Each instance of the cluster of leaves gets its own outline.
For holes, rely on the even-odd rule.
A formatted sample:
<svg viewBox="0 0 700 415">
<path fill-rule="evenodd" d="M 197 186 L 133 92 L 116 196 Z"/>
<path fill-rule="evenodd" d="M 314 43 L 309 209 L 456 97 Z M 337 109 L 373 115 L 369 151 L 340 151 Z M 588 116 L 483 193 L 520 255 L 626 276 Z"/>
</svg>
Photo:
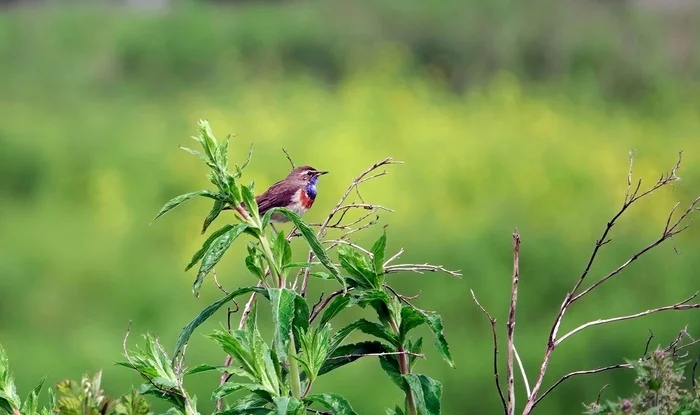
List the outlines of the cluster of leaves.
<svg viewBox="0 0 700 415">
<path fill-rule="evenodd" d="M 672 353 L 661 349 L 657 349 L 647 357 L 634 361 L 627 361 L 636 372 L 635 382 L 640 390 L 630 398 L 620 398 L 615 401 L 608 401 L 604 403 L 595 402 L 586 406 L 586 415 L 621 415 L 625 414 L 636 415 L 700 415 L 700 382 L 694 379 L 690 390 L 685 389 L 683 383 L 685 379 L 684 373 L 689 362 L 681 360 Z"/>
<path fill-rule="evenodd" d="M 79 382 L 68 380 L 61 381 L 57 384 L 55 393 L 51 388 L 47 388 L 49 396 L 49 407 L 38 408 L 38 399 L 44 384 L 43 378 L 38 385 L 22 402 L 17 394 L 13 378 L 10 374 L 8 358 L 4 350 L 0 345 L 0 414 L 25 415 L 153 415 L 150 405 L 138 391 L 133 390 L 127 394 L 115 399 L 105 396 L 101 387 L 101 372 L 96 373 L 93 377 L 84 375 Z"/>
<path fill-rule="evenodd" d="M 188 152 L 201 158 L 210 169 L 209 178 L 217 191 L 203 190 L 182 195 L 168 201 L 155 218 L 160 217 L 193 197 L 202 196 L 215 200 L 202 228 L 203 234 L 221 212 L 227 209 L 233 211 L 238 223 L 224 225 L 209 236 L 187 266 L 187 270 L 199 264 L 193 288 L 196 296 L 206 276 L 212 271 L 235 240 L 244 234 L 253 238 L 247 244 L 246 267 L 257 282 L 256 286 L 245 286 L 227 293 L 223 298 L 208 306 L 182 330 L 170 359 L 154 338 L 147 334 L 145 348 L 130 352 L 125 350 L 127 362 L 120 363 L 139 372 L 147 380 L 139 392 L 152 394 L 172 403 L 174 412 L 197 415 L 196 398 L 188 395 L 183 385 L 185 376 L 208 371 L 220 371 L 226 380 L 211 395 L 212 400 L 233 399 L 219 414 L 302 414 L 308 410 L 325 411 L 340 415 L 356 414 L 349 402 L 339 394 L 311 392 L 316 378 L 365 356 L 379 357 L 379 362 L 390 378 L 405 394 L 404 404 L 387 410 L 389 414 L 432 415 L 441 414 L 442 385 L 426 375 L 413 373 L 413 368 L 422 350 L 423 338 L 409 339 L 409 331 L 426 324 L 433 332 L 438 350 L 449 365 L 453 365 L 439 315 L 417 308 L 385 283 L 387 232 L 382 233 L 369 252 L 352 244 L 341 245 L 337 251 L 338 263 L 333 262 L 312 228 L 295 213 L 283 208 L 273 208 L 260 217 L 253 192 L 254 184 L 240 185 L 243 170 L 250 160 L 251 152 L 242 167 L 236 165 L 233 172 L 228 171 L 228 152 L 230 136 L 219 144 L 206 121 L 199 121 L 199 136 L 193 138 L 203 147 L 203 152 L 185 148 Z M 236 297 L 252 293 L 257 294 L 247 319 L 239 330 L 221 329 L 208 336 L 232 359 L 233 364 L 219 366 L 201 365 L 188 369 L 183 368 L 185 346 L 196 328 Z M 293 268 L 327 279 L 335 279 L 342 287 L 318 307 L 310 307 L 304 295 L 287 282 Z M 275 212 L 286 215 L 307 243 L 318 262 L 293 262 L 290 238 L 270 228 L 270 217 Z M 335 331 L 330 323 L 340 313 L 351 306 L 368 307 L 376 311 L 377 321 L 359 319 Z M 257 311 L 260 297 L 266 299 L 272 312 L 273 336 L 269 343 L 258 331 Z M 357 343 L 343 343 L 355 330 L 375 338 Z M 311 267 L 321 265 L 325 271 L 311 273 Z"/>
</svg>

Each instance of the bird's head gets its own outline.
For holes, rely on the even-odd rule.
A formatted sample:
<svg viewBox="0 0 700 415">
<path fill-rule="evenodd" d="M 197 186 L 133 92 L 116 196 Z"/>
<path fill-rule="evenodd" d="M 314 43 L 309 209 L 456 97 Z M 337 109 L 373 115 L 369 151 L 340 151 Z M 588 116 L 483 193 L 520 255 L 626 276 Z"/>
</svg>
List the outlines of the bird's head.
<svg viewBox="0 0 700 415">
<path fill-rule="evenodd" d="M 328 173 L 328 171 L 320 171 L 310 166 L 303 166 L 295 168 L 287 177 L 287 180 L 291 180 L 305 184 L 315 185 L 317 181 L 320 176 Z"/>
</svg>

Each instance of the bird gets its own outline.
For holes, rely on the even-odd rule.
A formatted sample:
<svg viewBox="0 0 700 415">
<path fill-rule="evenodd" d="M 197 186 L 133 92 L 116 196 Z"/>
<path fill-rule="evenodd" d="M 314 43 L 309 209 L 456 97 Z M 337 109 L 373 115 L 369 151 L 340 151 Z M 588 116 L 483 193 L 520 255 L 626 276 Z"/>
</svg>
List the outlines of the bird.
<svg viewBox="0 0 700 415">
<path fill-rule="evenodd" d="M 321 171 L 307 165 L 294 168 L 284 179 L 273 184 L 261 194 L 255 197 L 258 207 L 258 212 L 261 217 L 270 209 L 278 207 L 287 208 L 302 217 L 313 205 L 317 195 L 317 183 L 320 176 L 329 173 L 328 171 Z M 275 223 L 284 223 L 289 221 L 289 218 L 283 214 L 275 211 L 270 218 L 270 222 Z"/>
</svg>

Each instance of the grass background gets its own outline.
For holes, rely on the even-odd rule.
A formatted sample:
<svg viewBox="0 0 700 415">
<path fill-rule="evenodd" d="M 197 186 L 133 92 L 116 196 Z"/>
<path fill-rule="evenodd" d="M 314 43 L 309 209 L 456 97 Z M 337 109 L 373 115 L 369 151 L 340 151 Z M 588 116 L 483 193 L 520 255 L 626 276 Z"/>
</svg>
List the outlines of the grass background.
<svg viewBox="0 0 700 415">
<path fill-rule="evenodd" d="M 686 205 L 700 193 L 700 117 L 698 95 L 697 11 L 650 10 L 631 4 L 537 2 L 528 7 L 510 2 L 351 2 L 242 3 L 238 4 L 174 3 L 162 10 L 140 10 L 112 4 L 23 4 L 0 11 L 0 293 L 0 341 L 7 350 L 23 395 L 45 374 L 50 383 L 103 368 L 106 392 L 118 395 L 140 379 L 116 365 L 128 321 L 132 321 L 132 341 L 148 330 L 171 348 L 181 327 L 220 294 L 210 280 L 197 300 L 189 292 L 194 274 L 182 270 L 204 239 L 198 232 L 209 205 L 195 200 L 149 227 L 149 222 L 163 203 L 177 194 L 208 187 L 203 164 L 176 147 L 190 144 L 199 118 L 208 119 L 218 137 L 234 131 L 230 157 L 242 161 L 251 142 L 256 150 L 246 175 L 260 192 L 289 171 L 281 147 L 288 150 L 296 162 L 332 171 L 320 180 L 318 201 L 305 218 L 320 221 L 355 175 L 386 155 L 406 162 L 363 189 L 365 199 L 397 210 L 380 218 L 388 225 L 389 251 L 406 248 L 405 261 L 438 263 L 465 273 L 460 281 L 440 274 L 394 275 L 394 284 L 407 294 L 422 293 L 417 305 L 441 312 L 457 368 L 450 369 L 431 346 L 416 370 L 434 377 L 444 384 L 444 413 L 498 413 L 499 404 L 492 380 L 490 326 L 471 301 L 469 288 L 502 323 L 506 320 L 512 262 L 511 234 L 516 225 L 522 234 L 521 281 L 516 337 L 526 369 L 534 375 L 540 363 L 550 325 L 565 293 L 582 270 L 598 235 L 623 201 L 629 150 L 636 149 L 635 174 L 649 185 L 675 164 L 679 149 L 685 152 L 680 182 L 635 206 L 621 221 L 590 275 L 600 277 L 658 236 L 674 203 Z M 563 331 L 589 320 L 630 313 L 679 301 L 698 289 L 698 227 L 692 226 L 686 233 L 648 254 L 571 310 L 564 322 Z M 555 353 L 545 386 L 569 371 L 617 363 L 641 354 L 650 328 L 656 336 L 652 344 L 669 342 L 683 326 L 698 334 L 697 312 L 671 313 L 595 328 L 572 337 Z M 360 414 L 377 414 L 400 401 L 400 395 L 375 361 L 367 359 L 320 379 L 317 391 L 342 391 Z M 541 404 L 541 413 L 576 413 L 608 382 L 606 398 L 625 394 L 633 373 L 610 373 L 570 380 Z M 217 274 L 230 289 L 252 282 L 242 263 L 244 250 L 241 240 L 229 252 Z M 221 362 L 224 356 L 203 335 L 220 324 L 212 320 L 196 333 L 188 350 L 189 364 Z M 217 379 L 202 373 L 189 384 L 205 412 L 214 407 L 208 395 Z M 333 282 L 316 282 L 311 295 L 334 289 Z M 375 240 L 379 229 L 357 238 L 365 246 Z M 295 259 L 305 256 L 302 243 L 295 242 Z"/>
</svg>

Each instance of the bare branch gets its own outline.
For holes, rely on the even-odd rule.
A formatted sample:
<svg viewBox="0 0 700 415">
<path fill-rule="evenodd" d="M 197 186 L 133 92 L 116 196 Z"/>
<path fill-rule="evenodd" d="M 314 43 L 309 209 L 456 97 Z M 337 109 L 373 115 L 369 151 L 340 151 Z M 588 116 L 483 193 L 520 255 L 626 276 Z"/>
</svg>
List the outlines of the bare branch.
<svg viewBox="0 0 700 415">
<path fill-rule="evenodd" d="M 515 352 L 514 337 L 515 319 L 517 300 L 519 277 L 519 262 L 520 236 L 516 228 L 513 234 L 513 267 L 512 282 L 511 297 L 507 327 L 507 370 L 506 374 L 507 378 L 507 415 L 513 415 L 515 411 L 515 393 L 514 378 L 513 361 Z"/>
<path fill-rule="evenodd" d="M 526 391 L 527 396 L 529 397 L 531 393 L 531 391 L 529 383 L 526 372 L 523 365 L 522 361 L 519 355 L 515 346 L 514 344 L 513 346 L 513 350 L 522 375 Z"/>
<path fill-rule="evenodd" d="M 309 319 L 309 324 L 313 322 L 323 309 L 329 304 L 332 299 L 342 294 L 350 291 L 354 288 L 350 287 L 346 289 L 348 290 L 342 289 L 338 290 L 330 294 L 326 298 L 321 300 L 315 305 L 312 308 Z"/>
<path fill-rule="evenodd" d="M 548 389 L 536 400 L 532 406 L 532 409 L 545 397 L 554 389 L 566 380 L 574 376 L 583 375 L 593 374 L 611 370 L 623 368 L 627 369 L 631 369 L 633 365 L 627 364 L 616 364 L 618 365 L 613 365 L 594 369 L 577 371 L 572 372 L 565 375 L 561 378 L 553 385 Z"/>
<path fill-rule="evenodd" d="M 325 240 L 321 242 L 325 244 L 330 244 L 332 245 L 325 250 L 330 250 L 337 246 L 342 244 L 350 246 L 364 253 L 370 257 L 371 259 L 372 255 L 371 252 L 360 246 L 349 241 L 340 239 L 336 239 L 338 240 Z"/>
<path fill-rule="evenodd" d="M 288 161 L 290 162 L 291 168 L 293 171 L 295 168 L 295 164 L 286 149 L 282 148 L 282 150 L 284 153 Z"/>
<path fill-rule="evenodd" d="M 570 331 L 562 336 L 557 340 L 555 342 L 554 346 L 556 347 L 566 339 L 576 333 L 588 327 L 637 318 L 658 312 L 669 311 L 679 311 L 700 308 L 700 303 L 694 304 L 686 304 L 697 296 L 700 292 L 696 292 L 690 297 L 678 303 L 670 305 L 647 310 L 639 313 L 605 319 L 600 319 L 586 323 Z"/>
<path fill-rule="evenodd" d="M 384 262 L 383 267 L 385 267 L 385 268 L 392 262 L 396 260 L 404 253 L 404 249 L 402 247 L 397 253 Z"/>
<path fill-rule="evenodd" d="M 486 310 L 479 302 L 476 297 L 474 292 L 470 289 L 471 294 L 474 302 L 478 306 L 488 319 L 491 325 L 493 338 L 493 345 L 494 349 L 493 356 L 493 366 L 494 378 L 504 411 L 507 415 L 507 410 L 508 412 L 506 401 L 500 384 L 498 368 L 498 345 L 496 329 L 496 319 L 491 316 Z"/>
<path fill-rule="evenodd" d="M 402 162 L 393 160 L 389 157 L 382 160 L 374 164 L 357 176 L 346 190 L 319 228 L 317 235 L 320 239 L 325 236 L 327 228 L 330 223 L 338 212 L 345 211 L 351 207 L 341 209 L 350 193 L 361 183 L 365 182 L 373 178 L 382 176 L 384 174 L 376 174 L 370 177 L 370 173 L 383 166 L 394 164 L 401 164 Z M 308 284 L 310 272 L 310 268 L 304 268 L 304 275 L 300 289 L 300 295 L 305 297 Z M 314 253 L 310 250 L 307 259 L 308 263 L 312 261 L 314 257 Z M 368 209 L 381 209 L 390 210 L 385 208 L 374 205 L 366 205 L 371 207 Z M 353 208 L 359 204 L 352 204 Z"/>
<path fill-rule="evenodd" d="M 454 277 L 458 278 L 462 276 L 459 270 L 455 271 L 449 270 L 445 268 L 441 265 L 433 265 L 425 263 L 423 264 L 404 264 L 390 265 L 384 268 L 386 274 L 401 272 L 414 272 L 418 273 L 429 272 L 443 272 Z"/>
</svg>

